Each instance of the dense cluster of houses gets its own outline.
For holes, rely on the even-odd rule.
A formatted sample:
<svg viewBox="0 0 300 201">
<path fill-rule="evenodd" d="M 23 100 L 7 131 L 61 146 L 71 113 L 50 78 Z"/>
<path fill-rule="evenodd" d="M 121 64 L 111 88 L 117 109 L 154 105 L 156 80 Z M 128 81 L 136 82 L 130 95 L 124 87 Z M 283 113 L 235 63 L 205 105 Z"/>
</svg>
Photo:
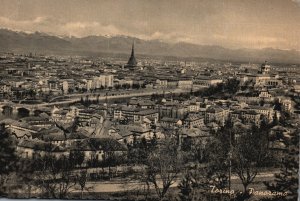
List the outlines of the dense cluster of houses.
<svg viewBox="0 0 300 201">
<path fill-rule="evenodd" d="M 235 97 L 225 100 L 196 97 L 191 99 L 182 101 L 171 98 L 162 98 L 160 101 L 143 98 L 133 98 L 125 104 L 113 104 L 91 105 L 88 107 L 78 104 L 71 107 L 53 107 L 50 111 L 46 111 L 36 116 L 25 117 L 18 120 L 6 119 L 1 121 L 5 127 L 19 142 L 17 147 L 23 157 L 32 159 L 37 157 L 41 157 L 47 153 L 57 157 L 66 156 L 75 151 L 79 151 L 83 153 L 86 161 L 94 159 L 101 160 L 107 152 L 126 153 L 127 146 L 132 144 L 136 140 L 140 140 L 143 138 L 150 140 L 155 137 L 158 140 L 163 139 L 168 135 L 180 135 L 183 140 L 188 138 L 200 140 L 205 144 L 207 140 L 211 137 L 211 132 L 220 129 L 228 121 L 245 126 L 253 125 L 260 126 L 262 122 L 271 123 L 275 120 L 280 118 L 282 112 L 287 112 L 293 114 L 292 105 L 292 101 L 283 97 L 278 101 L 282 106 L 281 110 L 277 110 L 272 102 L 265 102 L 262 106 L 259 100 L 247 103 L 247 101 L 241 101 Z M 275 127 L 271 132 L 278 132 L 279 129 L 283 130 L 284 136 L 291 132 L 288 128 L 282 127 Z M 272 144 L 272 146 L 278 148 L 278 144 Z"/>
<path fill-rule="evenodd" d="M 285 113 L 295 117 L 295 102 L 287 96 L 300 93 L 298 88 L 300 81 L 294 68 L 288 69 L 279 68 L 275 69 L 266 62 L 260 66 L 246 65 L 235 66 L 230 63 L 223 63 L 163 62 L 154 60 L 150 62 L 146 62 L 134 71 L 130 72 L 116 61 L 110 62 L 96 61 L 94 62 L 80 58 L 70 59 L 54 58 L 45 56 L 20 58 L 12 56 L 1 60 L 0 66 L 6 66 L 0 73 L 6 80 L 0 83 L 0 96 L 10 99 L 23 99 L 22 94 L 25 93 L 31 97 L 47 93 L 55 96 L 61 93 L 83 93 L 94 89 L 105 88 L 117 90 L 117 86 L 125 86 L 124 90 L 134 86 L 138 88 L 164 89 L 167 95 L 160 99 L 142 98 L 133 98 L 126 102 L 118 104 L 93 104 L 85 107 L 79 103 L 66 107 L 41 108 L 38 114 L 17 120 L 5 119 L 1 121 L 5 127 L 18 141 L 18 148 L 23 157 L 30 158 L 38 157 L 48 153 L 58 157 L 69 154 L 75 150 L 83 152 L 87 160 L 94 158 L 102 160 L 106 152 L 126 152 L 127 146 L 143 138 L 149 140 L 155 137 L 158 140 L 163 139 L 168 135 L 180 135 L 182 139 L 193 138 L 204 142 L 210 137 L 212 131 L 217 131 L 229 121 L 239 126 L 246 127 L 253 124 L 259 127 L 263 123 L 270 123 L 279 119 Z M 238 80 L 239 85 L 236 93 L 229 97 L 196 97 L 188 99 L 173 97 L 172 90 L 176 88 L 184 89 L 191 92 L 228 83 L 232 79 Z M 274 128 L 274 133 L 281 131 L 287 135 L 291 131 L 283 126 Z"/>
</svg>

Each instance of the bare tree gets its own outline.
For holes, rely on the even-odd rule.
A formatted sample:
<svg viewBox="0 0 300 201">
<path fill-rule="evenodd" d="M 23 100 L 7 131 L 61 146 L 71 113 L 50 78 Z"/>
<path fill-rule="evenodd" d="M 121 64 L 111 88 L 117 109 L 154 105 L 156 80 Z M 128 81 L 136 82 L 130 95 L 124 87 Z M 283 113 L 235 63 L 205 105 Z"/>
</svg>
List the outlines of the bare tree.
<svg viewBox="0 0 300 201">
<path fill-rule="evenodd" d="M 159 200 L 163 200 L 172 184 L 174 184 L 182 166 L 182 160 L 178 150 L 178 146 L 175 139 L 169 139 L 164 142 L 164 144 L 160 146 L 149 155 L 145 164 L 146 175 L 145 173 L 146 180 L 145 181 L 148 187 L 151 183 L 154 187 L 155 191 L 159 198 Z"/>
<path fill-rule="evenodd" d="M 267 148 L 267 141 L 259 130 L 254 127 L 250 133 L 246 133 L 242 136 L 237 144 L 233 149 L 233 166 L 235 171 L 239 177 L 243 185 L 244 189 L 244 195 L 245 197 L 248 193 L 247 187 L 253 182 L 259 171 L 259 169 L 265 158 L 267 158 L 268 153 Z"/>
<path fill-rule="evenodd" d="M 283 159 L 282 166 L 279 173 L 275 174 L 275 178 L 273 182 L 264 182 L 268 190 L 277 192 L 276 196 L 264 200 L 274 201 L 277 200 L 290 201 L 297 200 L 299 188 L 299 137 L 300 129 L 298 128 L 291 134 L 291 138 L 284 141 L 286 148 Z"/>
<path fill-rule="evenodd" d="M 78 176 L 78 181 L 80 186 L 81 194 L 81 199 L 83 199 L 83 192 L 85 188 L 87 179 L 87 171 L 81 171 L 79 177 Z"/>
<path fill-rule="evenodd" d="M 70 193 L 72 188 L 76 185 L 77 181 L 76 177 L 77 176 L 73 175 L 72 167 L 67 159 L 64 157 L 57 159 L 51 156 L 47 156 L 43 159 L 42 164 L 42 169 L 36 173 L 37 177 L 38 185 L 40 188 L 42 192 L 42 196 L 44 196 L 48 198 L 52 198 L 59 199 L 67 198 L 69 193 Z"/>
<path fill-rule="evenodd" d="M 1 123 L 0 128 L 0 178 L 0 196 L 4 195 L 5 194 L 8 187 L 7 184 L 11 173 L 15 171 L 17 164 L 18 158 L 16 154 L 15 147 L 16 142 L 15 141 L 11 136 L 5 129 L 5 125 Z"/>
</svg>

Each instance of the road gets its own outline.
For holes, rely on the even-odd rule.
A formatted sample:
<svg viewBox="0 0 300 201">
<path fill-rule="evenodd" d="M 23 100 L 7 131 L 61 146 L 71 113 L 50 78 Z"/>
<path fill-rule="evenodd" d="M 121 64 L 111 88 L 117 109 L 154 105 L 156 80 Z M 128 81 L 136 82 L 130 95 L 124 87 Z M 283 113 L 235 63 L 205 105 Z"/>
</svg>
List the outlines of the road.
<svg viewBox="0 0 300 201">
<path fill-rule="evenodd" d="M 131 180 L 127 178 L 114 178 L 109 181 L 90 181 L 86 182 L 85 188 L 89 190 L 84 190 L 84 193 L 92 192 L 95 193 L 106 193 L 123 192 L 135 190 L 142 190 L 146 188 L 145 183 L 137 180 Z M 257 174 L 256 178 L 252 184 L 250 184 L 248 188 L 253 188 L 257 190 L 267 190 L 262 181 L 274 181 L 274 174 L 280 172 L 277 170 L 273 170 L 271 171 L 265 171 Z M 243 189 L 240 179 L 237 175 L 232 175 L 231 180 L 231 189 L 237 192 L 242 191 Z M 33 186 L 31 186 L 31 194 L 40 194 L 40 189 Z M 77 186 L 70 188 L 70 192 L 74 193 L 77 192 L 81 192 L 79 185 L 75 185 Z M 171 186 L 177 188 L 181 180 L 180 175 Z M 22 194 L 26 194 L 28 189 L 18 189 L 18 193 Z M 158 179 L 158 185 L 162 187 L 162 181 Z M 154 189 L 153 184 L 149 189 Z"/>
<path fill-rule="evenodd" d="M 140 189 L 144 188 L 145 183 L 144 183 L 137 181 L 112 180 L 114 181 L 98 182 L 87 182 L 86 186 L 89 188 L 92 188 L 91 192 L 97 192 L 101 193 L 108 192 L 112 192 L 127 191 Z M 264 185 L 261 183 L 264 181 L 272 181 L 275 173 L 278 173 L 278 171 L 273 171 L 275 172 L 269 172 L 259 173 L 256 177 L 253 183 L 248 187 L 251 187 L 257 189 L 264 190 Z M 232 189 L 238 190 L 242 190 L 242 186 L 238 176 L 237 175 L 233 175 L 231 179 L 232 187 Z M 180 182 L 180 178 L 179 178 L 170 186 L 172 187 L 176 187 L 178 186 Z M 80 192 L 80 190 L 76 188 L 73 192 Z M 160 181 L 158 186 L 162 186 L 162 182 Z"/>
<path fill-rule="evenodd" d="M 101 101 L 106 100 L 122 98 L 128 98 L 135 97 L 150 96 L 153 94 L 161 94 L 168 93 L 177 94 L 190 92 L 190 90 L 188 89 L 177 89 L 179 88 L 171 90 L 157 89 L 136 90 L 132 91 L 113 91 L 94 93 L 72 94 L 60 97 L 56 97 L 56 99 L 66 97 L 69 99 L 67 100 L 63 100 L 55 102 L 44 103 L 36 104 L 30 105 L 32 104 L 26 104 L 9 102 L 0 104 L 1 105 L 8 105 L 12 107 L 17 107 L 21 108 L 21 107 L 29 109 L 33 109 L 43 107 L 62 105 L 76 103 L 74 102 L 78 102 L 82 99 L 80 98 L 86 98 L 84 97 L 89 96 L 89 100 L 97 100 Z"/>
</svg>

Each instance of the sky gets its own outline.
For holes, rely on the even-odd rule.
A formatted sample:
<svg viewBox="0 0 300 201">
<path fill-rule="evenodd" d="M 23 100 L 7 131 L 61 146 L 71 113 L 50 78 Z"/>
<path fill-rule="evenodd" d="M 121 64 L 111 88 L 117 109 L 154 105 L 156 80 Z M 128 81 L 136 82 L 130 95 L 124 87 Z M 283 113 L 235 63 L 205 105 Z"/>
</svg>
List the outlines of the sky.
<svg viewBox="0 0 300 201">
<path fill-rule="evenodd" d="M 60 36 L 68 36 L 83 37 L 91 35 L 126 35 L 148 40 L 155 39 L 171 43 L 184 42 L 206 45 L 217 45 L 229 48 L 264 48 L 268 47 L 280 49 L 293 49 L 300 50 L 300 0 L 0 0 L 0 27 L 18 31 L 33 32 L 37 31 Z"/>
</svg>

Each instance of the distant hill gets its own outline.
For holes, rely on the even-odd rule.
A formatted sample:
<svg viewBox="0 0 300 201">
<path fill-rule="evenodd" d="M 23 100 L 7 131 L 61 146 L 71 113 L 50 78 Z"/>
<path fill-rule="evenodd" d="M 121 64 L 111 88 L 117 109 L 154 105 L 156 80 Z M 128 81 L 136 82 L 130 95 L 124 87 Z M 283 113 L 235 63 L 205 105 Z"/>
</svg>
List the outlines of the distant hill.
<svg viewBox="0 0 300 201">
<path fill-rule="evenodd" d="M 136 38 L 125 36 L 115 36 L 111 37 L 101 36 L 90 36 L 81 38 L 71 37 L 62 37 L 54 36 L 38 32 L 32 33 L 17 32 L 5 29 L 0 29 L 0 51 L 9 51 L 22 53 L 27 52 L 35 52 L 45 54 L 49 53 L 54 54 L 68 54 L 72 55 L 77 54 L 82 54 L 86 55 L 90 54 L 95 55 L 102 53 L 117 54 L 130 54 L 132 42 L 135 41 L 136 55 L 163 56 L 186 57 L 194 57 L 233 61 L 256 62 L 262 62 L 266 60 L 270 61 L 273 63 L 300 63 L 300 52 L 295 50 L 282 50 L 270 48 L 258 49 L 230 49 L 219 46 L 198 45 L 194 44 L 184 43 L 183 42 L 174 44 L 162 42 L 158 40 L 143 40 Z"/>
</svg>

